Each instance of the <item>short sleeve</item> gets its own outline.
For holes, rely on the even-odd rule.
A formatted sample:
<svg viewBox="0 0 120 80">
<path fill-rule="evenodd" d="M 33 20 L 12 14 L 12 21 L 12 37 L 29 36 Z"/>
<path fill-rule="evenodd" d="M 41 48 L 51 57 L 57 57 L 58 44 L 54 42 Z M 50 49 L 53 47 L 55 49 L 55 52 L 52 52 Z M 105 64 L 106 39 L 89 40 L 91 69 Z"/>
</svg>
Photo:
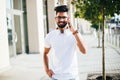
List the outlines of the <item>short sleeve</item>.
<svg viewBox="0 0 120 80">
<path fill-rule="evenodd" d="M 45 43 L 44 41 L 45 45 L 44 47 L 46 48 L 50 48 L 51 47 L 50 40 L 50 35 L 47 35 L 45 39 Z"/>
</svg>

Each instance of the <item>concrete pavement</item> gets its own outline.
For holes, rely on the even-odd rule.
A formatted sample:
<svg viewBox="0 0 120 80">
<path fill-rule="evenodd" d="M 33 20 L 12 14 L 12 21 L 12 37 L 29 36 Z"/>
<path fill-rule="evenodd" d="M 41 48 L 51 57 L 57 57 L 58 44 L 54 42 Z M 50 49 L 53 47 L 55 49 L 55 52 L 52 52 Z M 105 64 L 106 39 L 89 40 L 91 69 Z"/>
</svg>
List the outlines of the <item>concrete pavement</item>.
<svg viewBox="0 0 120 80">
<path fill-rule="evenodd" d="M 42 54 L 32 54 L 26 55 L 28 54 L 21 54 L 23 55 L 19 55 L 15 58 L 11 58 L 10 61 L 11 65 L 11 69 L 0 74 L 0 80 L 49 80 L 49 79 L 45 73 L 44 71 L 43 64 Z M 88 50 L 87 54 L 83 55 L 84 54 L 80 54 L 79 50 L 78 53 L 78 63 L 80 80 L 87 80 L 87 78 L 89 75 L 90 74 L 102 73 L 102 48 L 97 48 L 97 38 L 96 38 L 92 35 L 84 35 L 83 38 L 86 44 L 87 44 Z M 106 43 L 105 46 L 105 52 L 106 68 L 106 73 L 115 73 L 120 75 L 120 52 L 115 50 L 115 49 L 111 47 Z"/>
<path fill-rule="evenodd" d="M 97 48 L 98 45 L 97 38 L 95 38 L 92 34 L 91 36 L 85 35 L 87 36 L 83 36 L 85 41 L 86 41 L 86 43 L 88 46 L 88 51 L 86 55 L 78 55 L 79 66 L 79 70 L 81 78 L 81 80 L 87 80 L 87 77 L 91 74 L 102 74 L 102 48 Z M 111 47 L 113 46 L 110 46 L 106 41 L 105 44 L 105 61 L 106 75 L 109 74 L 115 74 L 119 75 L 119 79 L 114 79 L 116 80 L 120 80 L 120 50 L 118 51 L 119 50 Z M 86 79 L 83 79 L 82 75 L 86 75 Z M 90 79 L 93 80 L 95 79 Z"/>
<path fill-rule="evenodd" d="M 31 54 L 29 55 L 25 54 L 21 54 L 23 55 L 19 55 L 15 58 L 12 58 L 10 61 L 11 65 L 11 69 L 0 74 L 0 80 L 43 80 L 41 79 L 44 75 L 45 77 L 45 74 L 43 68 L 42 58 L 41 54 Z"/>
</svg>

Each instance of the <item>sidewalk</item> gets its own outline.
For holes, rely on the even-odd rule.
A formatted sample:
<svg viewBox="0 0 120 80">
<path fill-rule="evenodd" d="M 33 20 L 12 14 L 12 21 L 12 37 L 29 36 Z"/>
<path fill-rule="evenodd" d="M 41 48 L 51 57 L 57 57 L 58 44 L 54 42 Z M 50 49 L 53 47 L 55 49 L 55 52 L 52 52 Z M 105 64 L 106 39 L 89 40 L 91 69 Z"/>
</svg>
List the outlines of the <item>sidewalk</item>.
<svg viewBox="0 0 120 80">
<path fill-rule="evenodd" d="M 88 46 L 88 51 L 86 55 L 78 55 L 79 67 L 80 77 L 81 79 L 79 80 L 87 80 L 87 77 L 91 74 L 101 74 L 102 76 L 102 48 L 97 48 L 98 45 L 97 38 L 93 38 L 95 37 L 91 35 L 92 36 L 86 36 L 88 35 L 84 36 L 83 35 L 85 42 L 86 40 L 86 42 Z M 105 43 L 105 62 L 106 74 L 110 73 L 111 74 L 119 74 L 120 77 L 120 51 L 118 51 L 110 46 L 106 41 Z M 83 75 L 86 77 L 81 76 Z M 120 80 L 120 78 L 118 79 Z M 93 80 L 92 78 L 91 80 Z"/>
<path fill-rule="evenodd" d="M 45 73 L 44 71 L 43 64 L 42 54 L 32 54 L 26 55 L 28 54 L 21 54 L 23 55 L 19 55 L 15 58 L 11 58 L 10 61 L 11 65 L 11 69 L 0 74 L 0 80 L 49 80 L 49 79 Z M 88 47 L 88 51 L 86 55 L 80 54 L 78 51 L 78 59 L 79 65 L 78 63 L 79 69 L 80 80 L 87 80 L 87 78 L 89 75 L 90 74 L 98 73 L 102 73 L 102 48 L 97 48 L 97 38 L 96 38 L 92 35 L 84 35 L 83 37 Z M 114 49 L 106 44 L 105 46 L 105 50 L 106 66 L 106 73 L 118 73 L 120 76 L 120 53 L 118 52 Z"/>
<path fill-rule="evenodd" d="M 23 55 L 19 55 L 15 58 L 12 58 L 10 61 L 11 65 L 11 69 L 7 71 L 2 73 L 1 75 L 0 73 L 0 80 L 43 80 L 41 79 L 44 75 L 45 77 L 45 74 L 43 68 L 42 55 L 40 54 L 32 54 L 26 55 L 28 54 L 21 54 Z"/>
</svg>

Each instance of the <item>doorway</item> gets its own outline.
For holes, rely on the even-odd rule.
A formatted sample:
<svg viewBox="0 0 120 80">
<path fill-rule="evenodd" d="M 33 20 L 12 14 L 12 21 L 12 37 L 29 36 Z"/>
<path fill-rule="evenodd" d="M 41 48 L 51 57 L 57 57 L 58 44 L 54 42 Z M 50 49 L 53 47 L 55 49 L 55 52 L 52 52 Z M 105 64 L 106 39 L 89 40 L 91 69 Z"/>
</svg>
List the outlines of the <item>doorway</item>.
<svg viewBox="0 0 120 80">
<path fill-rule="evenodd" d="M 22 49 L 22 39 L 21 30 L 22 32 L 21 27 L 22 27 L 21 23 L 21 19 L 20 15 L 14 15 L 14 24 L 15 30 L 15 34 L 14 34 L 16 38 L 15 37 L 16 48 L 16 52 L 17 54 L 21 54 L 23 52 Z"/>
<path fill-rule="evenodd" d="M 16 56 L 18 54 L 24 53 L 25 48 L 24 45 L 25 44 L 24 41 L 24 32 L 23 28 L 24 30 L 23 25 L 23 21 L 22 12 L 18 14 L 13 13 L 15 14 L 13 14 L 7 13 L 7 19 L 8 33 L 8 37 L 9 47 L 10 57 Z"/>
<path fill-rule="evenodd" d="M 7 4 L 7 20 L 8 34 L 9 49 L 10 57 L 12 57 L 22 53 L 25 53 L 25 39 L 24 34 L 25 36 L 24 32 L 25 33 L 24 29 L 23 16 L 23 0 L 6 0 Z"/>
</svg>

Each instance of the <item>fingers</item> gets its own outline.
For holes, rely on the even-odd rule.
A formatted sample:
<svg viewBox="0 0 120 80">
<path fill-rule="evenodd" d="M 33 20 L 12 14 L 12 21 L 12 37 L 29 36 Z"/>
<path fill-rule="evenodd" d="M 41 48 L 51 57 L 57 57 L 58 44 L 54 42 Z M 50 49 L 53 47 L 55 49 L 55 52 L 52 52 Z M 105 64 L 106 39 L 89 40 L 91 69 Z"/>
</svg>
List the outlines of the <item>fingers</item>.
<svg viewBox="0 0 120 80">
<path fill-rule="evenodd" d="M 68 20 L 68 25 L 71 26 L 71 22 L 69 17 Z"/>
<path fill-rule="evenodd" d="M 49 77 L 53 77 L 51 76 L 55 74 L 54 73 L 52 70 L 48 70 L 47 73 Z"/>
<path fill-rule="evenodd" d="M 71 22 L 69 16 L 68 18 L 68 23 Z"/>
<path fill-rule="evenodd" d="M 68 18 L 68 25 L 71 32 L 74 32 L 74 29 L 71 23 L 70 18 Z"/>
<path fill-rule="evenodd" d="M 69 26 L 70 31 L 73 32 L 74 32 L 74 29 L 71 24 L 68 24 Z"/>
</svg>

